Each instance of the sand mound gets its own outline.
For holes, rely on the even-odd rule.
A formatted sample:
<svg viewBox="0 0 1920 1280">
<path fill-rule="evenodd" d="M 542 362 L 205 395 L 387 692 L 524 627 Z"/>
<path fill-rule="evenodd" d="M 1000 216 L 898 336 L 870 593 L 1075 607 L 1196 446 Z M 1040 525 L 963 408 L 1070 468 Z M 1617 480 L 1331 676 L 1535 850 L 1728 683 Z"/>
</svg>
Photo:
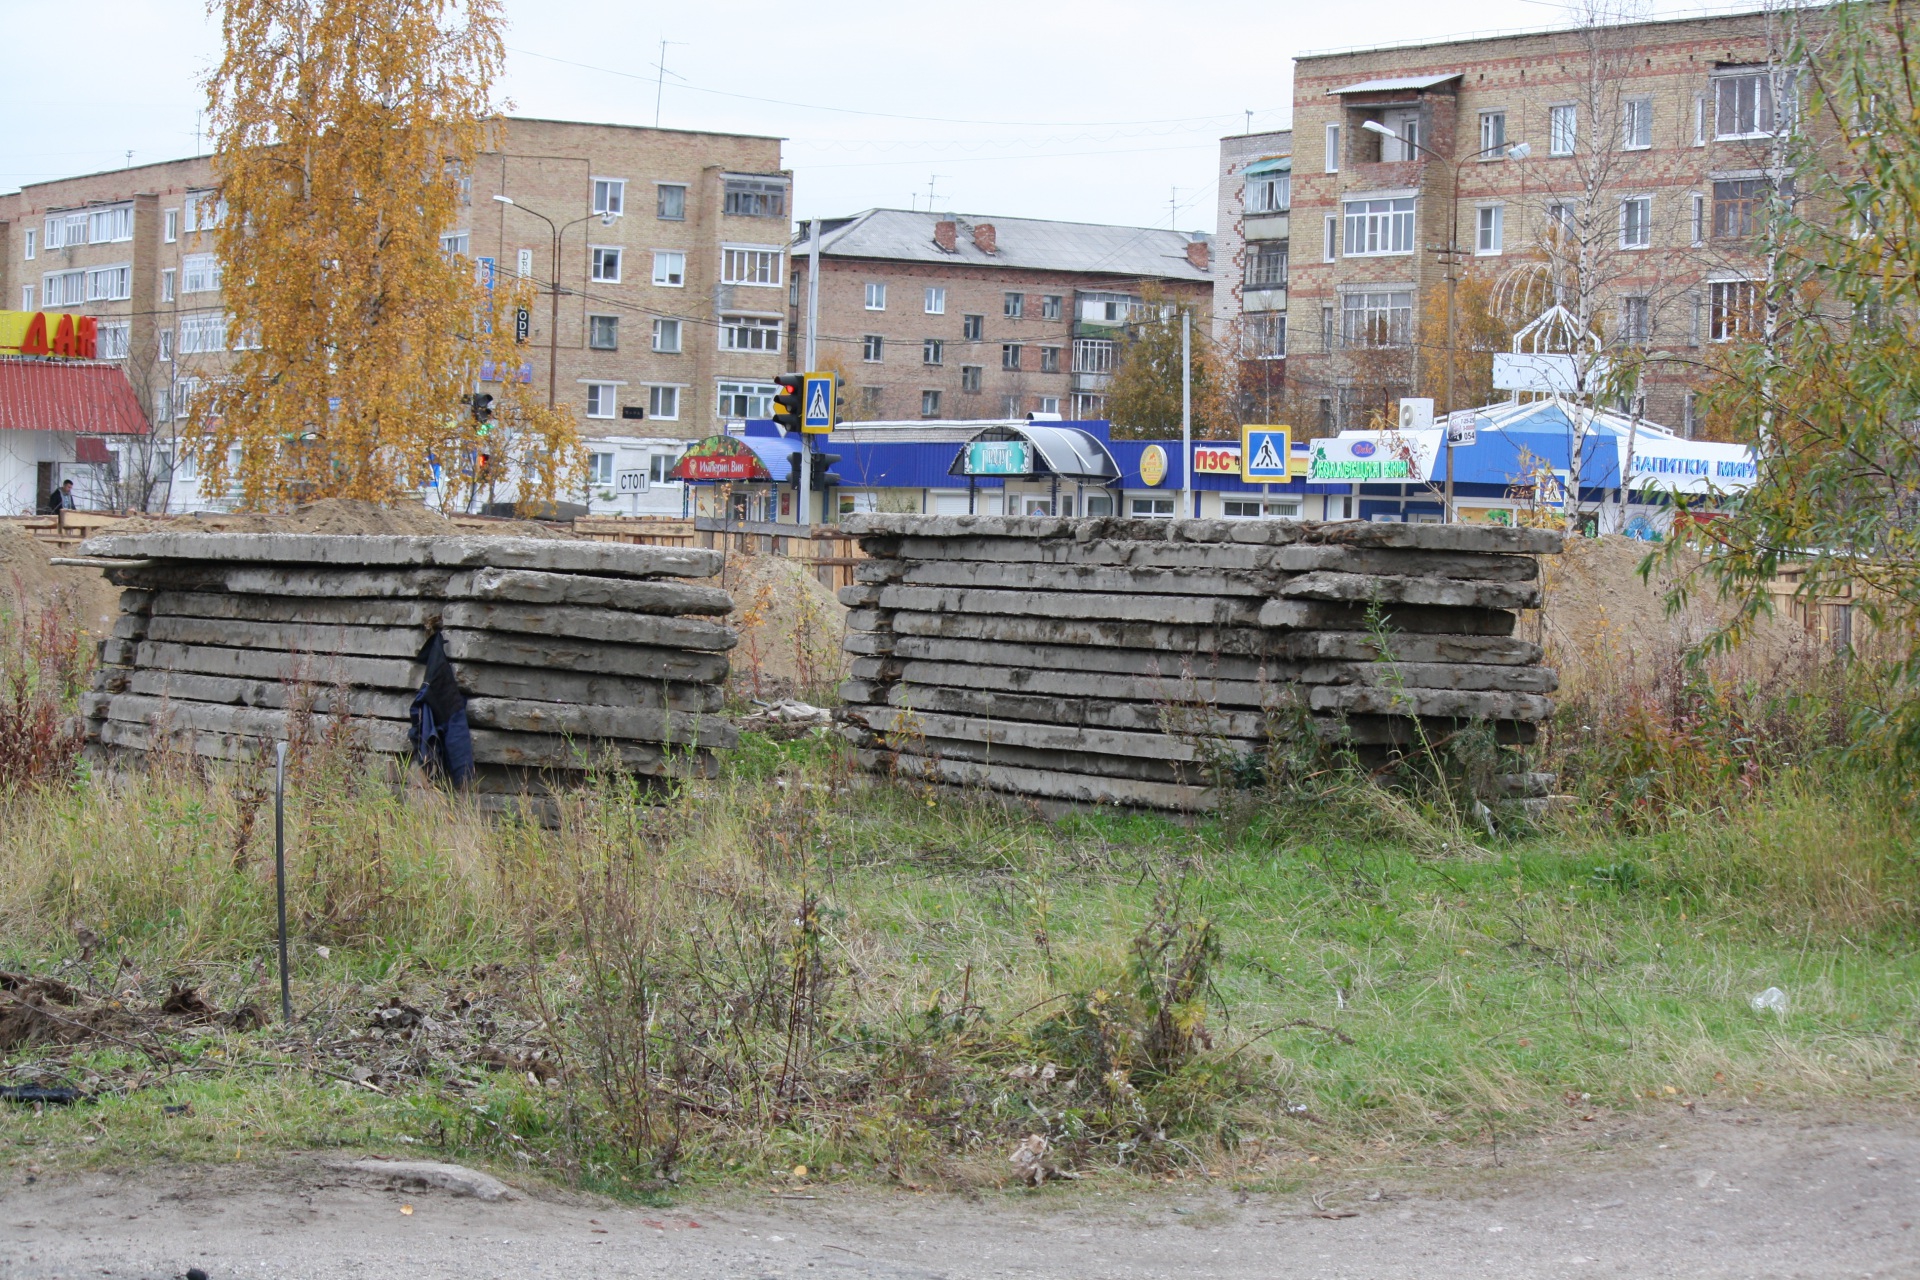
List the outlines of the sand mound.
<svg viewBox="0 0 1920 1280">
<path fill-rule="evenodd" d="M 81 628 L 98 638 L 111 629 L 118 612 L 119 589 L 107 583 L 98 570 L 50 564 L 50 558 L 59 553 L 53 544 L 42 541 L 16 525 L 0 525 L 0 606 L 35 615 L 50 608 L 70 611 Z"/>
<path fill-rule="evenodd" d="M 736 696 L 765 700 L 796 695 L 814 700 L 837 696 L 837 683 L 843 678 L 845 658 L 841 651 L 847 610 L 838 601 L 833 590 L 820 583 L 799 563 L 781 556 L 730 553 L 718 583 L 733 595 L 736 610 L 726 621 L 740 634 L 740 643 L 732 652 L 732 686 Z"/>
<path fill-rule="evenodd" d="M 569 530 L 531 521 L 452 519 L 419 505 L 390 506 L 350 499 L 325 499 L 280 512 L 197 513 L 162 520 L 134 518 L 114 527 L 113 533 L 155 531 L 192 532 L 282 532 L 328 534 L 444 535 L 471 534 L 549 538 L 571 538 Z"/>
</svg>

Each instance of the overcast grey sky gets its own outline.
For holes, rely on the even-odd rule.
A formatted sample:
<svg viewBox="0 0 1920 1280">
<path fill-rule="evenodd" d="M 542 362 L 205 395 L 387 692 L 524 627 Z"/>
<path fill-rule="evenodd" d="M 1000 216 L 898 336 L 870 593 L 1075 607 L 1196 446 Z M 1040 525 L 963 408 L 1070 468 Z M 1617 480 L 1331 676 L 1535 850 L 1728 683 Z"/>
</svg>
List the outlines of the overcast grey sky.
<svg viewBox="0 0 1920 1280">
<path fill-rule="evenodd" d="M 750 0 L 639 4 L 626 0 L 507 0 L 509 65 L 502 91 L 518 114 L 652 125 L 661 39 L 668 45 L 659 121 L 667 127 L 781 135 L 796 182 L 796 215 L 838 215 L 877 205 L 926 207 L 930 185 L 941 210 L 1213 230 L 1217 137 L 1248 130 L 1288 126 L 1292 57 L 1301 52 L 1565 24 L 1571 10 L 1550 0 L 1373 0 L 1365 5 L 1296 0 L 1189 0 L 1185 3 L 952 0 L 943 4 L 818 0 L 810 5 Z M 95 0 L 49 24 L 43 6 L 0 0 L 0 29 L 63 32 L 62 54 L 12 58 L 0 85 L 0 111 L 13 125 L 0 135 L 0 191 L 52 177 L 194 154 L 202 80 L 217 53 L 218 28 L 193 0 Z M 1648 0 L 1649 15 L 1683 14 L 1707 7 L 1678 0 Z"/>
</svg>

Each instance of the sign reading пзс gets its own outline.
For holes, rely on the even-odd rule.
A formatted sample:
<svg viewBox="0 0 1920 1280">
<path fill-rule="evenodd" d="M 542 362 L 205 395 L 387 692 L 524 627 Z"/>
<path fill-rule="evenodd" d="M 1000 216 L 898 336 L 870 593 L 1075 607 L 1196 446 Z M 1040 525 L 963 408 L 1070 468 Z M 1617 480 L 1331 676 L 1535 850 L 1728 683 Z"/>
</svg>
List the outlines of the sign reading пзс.
<svg viewBox="0 0 1920 1280">
<path fill-rule="evenodd" d="M 1212 442 L 1200 442 L 1193 446 L 1192 470 L 1197 475 L 1239 475 L 1241 470 L 1241 448 L 1238 443 Z"/>
</svg>

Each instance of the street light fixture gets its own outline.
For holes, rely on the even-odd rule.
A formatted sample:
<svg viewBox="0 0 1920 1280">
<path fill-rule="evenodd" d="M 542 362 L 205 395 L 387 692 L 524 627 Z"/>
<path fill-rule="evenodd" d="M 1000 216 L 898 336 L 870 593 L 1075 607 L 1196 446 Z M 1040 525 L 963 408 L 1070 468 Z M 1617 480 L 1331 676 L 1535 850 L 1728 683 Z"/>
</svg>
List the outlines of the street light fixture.
<svg viewBox="0 0 1920 1280">
<path fill-rule="evenodd" d="M 1510 144 L 1503 142 L 1484 148 L 1452 162 L 1417 139 L 1402 136 L 1377 120 L 1362 121 L 1362 130 L 1395 140 L 1424 152 L 1448 169 L 1450 181 L 1450 212 L 1447 245 L 1438 251 L 1445 260 L 1447 268 L 1447 344 L 1446 407 L 1449 415 L 1455 408 L 1456 292 L 1459 259 L 1462 251 L 1457 242 L 1459 165 L 1498 150 L 1510 159 L 1523 160 L 1531 156 L 1531 145 L 1524 141 Z M 1444 522 L 1455 522 L 1452 434 L 1448 427 L 1442 436 L 1445 459 Z"/>
<path fill-rule="evenodd" d="M 550 269 L 549 380 L 549 408 L 555 407 L 557 402 L 557 347 L 559 299 L 561 292 L 559 281 L 559 258 L 562 238 L 567 230 L 597 218 L 601 220 L 603 226 L 611 227 L 617 215 L 609 211 L 592 213 L 563 224 L 556 224 L 552 218 L 520 204 L 505 194 L 495 194 L 492 198 L 494 202 L 512 207 L 546 222 L 551 229 Z"/>
</svg>

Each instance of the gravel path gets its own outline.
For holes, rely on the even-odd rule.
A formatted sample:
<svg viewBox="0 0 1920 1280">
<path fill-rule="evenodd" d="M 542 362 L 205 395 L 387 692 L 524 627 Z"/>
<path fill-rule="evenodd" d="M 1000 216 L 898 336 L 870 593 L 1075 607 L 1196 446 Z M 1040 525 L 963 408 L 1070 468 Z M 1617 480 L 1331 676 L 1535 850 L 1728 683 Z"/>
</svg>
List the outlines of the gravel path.
<svg viewBox="0 0 1920 1280">
<path fill-rule="evenodd" d="M 975 1277 L 1419 1280 L 1594 1277 L 1777 1278 L 1920 1277 L 1920 1119 L 1909 1116 L 1846 1120 L 1710 1115 L 1606 1153 L 1560 1154 L 1519 1169 L 1425 1173 L 1426 1191 L 1395 1190 L 1395 1183 L 1332 1181 L 1290 1196 L 1125 1188 L 1091 1179 L 1041 1194 L 993 1191 L 976 1198 L 823 1188 L 810 1200 L 731 1195 L 658 1211 L 540 1194 L 489 1203 L 439 1190 L 403 1190 L 308 1159 L 273 1167 L 199 1167 L 25 1182 L 17 1171 L 0 1195 L 0 1280 L 52 1277 L 176 1277 L 197 1266 L 213 1280 L 402 1277 L 406 1280 L 548 1277 L 801 1278 L 842 1276 L 969 1280 Z M 1320 1217 L 1310 1190 L 1336 1215 Z"/>
</svg>

